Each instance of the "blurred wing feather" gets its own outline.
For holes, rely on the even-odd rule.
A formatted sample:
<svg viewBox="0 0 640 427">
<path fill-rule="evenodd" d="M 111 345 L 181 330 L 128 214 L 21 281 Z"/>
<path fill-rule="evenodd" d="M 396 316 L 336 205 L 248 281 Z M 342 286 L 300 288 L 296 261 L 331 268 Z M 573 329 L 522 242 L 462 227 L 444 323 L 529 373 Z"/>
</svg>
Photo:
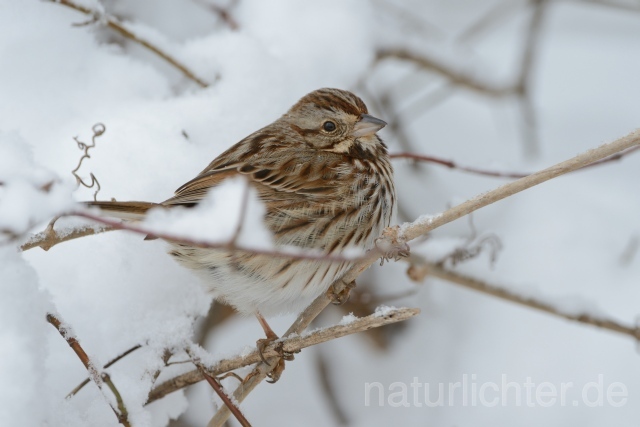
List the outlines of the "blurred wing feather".
<svg viewBox="0 0 640 427">
<path fill-rule="evenodd" d="M 338 184 L 339 177 L 336 172 L 322 167 L 329 159 L 323 159 L 327 154 L 315 152 L 310 155 L 301 155 L 290 142 L 287 147 L 278 142 L 276 138 L 269 138 L 259 131 L 235 145 L 218 157 L 196 177 L 179 188 L 173 197 L 162 203 L 164 205 L 191 205 L 199 203 L 209 190 L 226 179 L 241 175 L 246 177 L 258 190 L 261 197 L 266 203 L 288 199 L 293 195 L 303 195 L 314 198 L 330 195 Z"/>
</svg>

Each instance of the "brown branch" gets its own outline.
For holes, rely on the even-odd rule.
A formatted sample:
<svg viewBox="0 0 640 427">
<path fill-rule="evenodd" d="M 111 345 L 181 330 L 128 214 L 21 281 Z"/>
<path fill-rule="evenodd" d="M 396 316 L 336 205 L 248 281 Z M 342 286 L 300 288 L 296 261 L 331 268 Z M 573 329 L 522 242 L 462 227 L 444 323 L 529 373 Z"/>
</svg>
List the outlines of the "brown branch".
<svg viewBox="0 0 640 427">
<path fill-rule="evenodd" d="M 420 260 L 412 263 L 412 267 L 417 267 L 422 273 L 418 276 L 411 279 L 420 281 L 422 278 L 432 276 L 466 288 L 537 310 L 569 320 L 598 327 L 606 330 L 630 336 L 636 340 L 640 341 L 640 326 L 629 326 L 616 321 L 584 312 L 580 313 L 567 313 L 553 304 L 534 297 L 522 295 L 514 291 L 479 280 L 447 269 L 441 265 Z"/>
<path fill-rule="evenodd" d="M 106 221 L 110 224 L 117 225 L 117 227 L 103 226 L 105 227 L 89 226 L 85 225 L 80 228 L 56 232 L 48 229 L 32 236 L 27 242 L 19 247 L 23 252 L 38 247 L 47 250 L 60 243 L 75 239 L 118 229 L 128 230 L 146 235 L 150 232 L 115 221 L 111 221 L 93 215 L 91 219 L 102 222 Z M 389 156 L 393 158 L 401 158 L 418 161 L 433 163 L 464 172 L 493 177 L 506 178 L 521 178 L 531 175 L 526 173 L 498 171 L 460 165 L 453 161 L 431 156 L 409 153 L 396 153 Z M 321 255 L 303 254 L 299 255 L 276 251 L 256 251 L 269 255 L 305 259 L 320 259 L 330 261 L 353 261 L 359 258 L 329 257 Z M 636 146 L 585 166 L 581 169 L 592 167 L 623 159 L 626 156 L 640 150 L 640 146 Z M 205 247 L 225 247 L 226 243 L 218 245 L 208 245 L 204 242 L 197 242 Z M 167 236 L 167 238 L 182 242 L 181 238 L 174 236 Z M 254 253 L 252 249 L 246 248 L 245 251 Z M 196 244 L 196 242 L 190 241 L 186 244 Z"/>
<path fill-rule="evenodd" d="M 407 242 L 427 234 L 437 228 L 484 207 L 532 187 L 633 147 L 640 145 L 640 130 L 637 130 L 617 140 L 588 151 L 568 160 L 516 181 L 508 183 L 494 190 L 477 196 L 434 217 L 419 218 L 414 222 L 386 229 L 376 243 L 376 249 L 369 252 L 368 256 L 356 263 L 343 277 L 332 284 L 333 292 L 340 292 L 356 279 L 359 275 L 378 259 L 381 250 L 386 258 L 404 250 Z M 284 336 L 301 333 L 324 309 L 331 302 L 327 294 L 322 294 L 302 312 Z M 259 364 L 250 376 L 234 392 L 235 399 L 240 403 L 266 377 L 272 365 L 278 362 L 276 358 L 268 359 L 270 366 Z M 221 426 L 231 414 L 222 407 L 214 417 Z"/>
<path fill-rule="evenodd" d="M 21 251 L 26 251 L 34 248 L 39 247 L 46 251 L 50 249 L 54 246 L 61 243 L 79 238 L 102 233 L 115 230 L 114 228 L 102 226 L 90 225 L 85 225 L 78 228 L 67 230 L 57 231 L 48 229 L 32 236 L 27 242 L 20 246 Z"/>
<path fill-rule="evenodd" d="M 180 62 L 150 42 L 141 38 L 126 28 L 124 24 L 119 21 L 115 18 L 76 3 L 71 0 L 48 0 L 53 3 L 60 4 L 92 17 L 97 22 L 103 22 L 108 27 L 128 39 L 144 47 L 157 55 L 172 66 L 179 70 L 184 76 L 196 83 L 204 89 L 210 85 L 201 79 L 193 72 Z"/>
<path fill-rule="evenodd" d="M 426 234 L 443 225 L 453 221 L 474 211 L 559 176 L 575 171 L 584 167 L 640 145 L 640 130 L 637 130 L 615 141 L 587 151 L 570 159 L 515 181 L 506 184 L 492 191 L 477 196 L 434 217 L 418 219 L 412 223 L 403 225 L 397 238 L 404 241 L 409 241 Z"/>
<path fill-rule="evenodd" d="M 68 326 L 62 324 L 58 316 L 49 313 L 46 317 L 48 322 L 54 326 L 76 354 L 87 370 L 91 379 L 96 385 L 100 391 L 104 394 L 102 386 L 104 382 L 116 397 L 117 407 L 114 407 L 108 399 L 104 396 L 112 410 L 118 419 L 119 423 L 127 427 L 131 426 L 128 420 L 128 412 L 119 392 L 111 380 L 108 374 L 101 372 L 99 368 L 92 362 Z"/>
<path fill-rule="evenodd" d="M 197 368 L 200 373 L 213 389 L 225 405 L 243 427 L 251 427 L 251 425 L 238 407 L 230 398 L 224 390 L 222 386 L 218 381 L 218 380 L 209 375 L 199 359 L 192 354 L 189 350 L 185 350 L 191 359 L 191 361 Z"/>
<path fill-rule="evenodd" d="M 333 359 L 326 356 L 322 350 L 322 346 L 316 349 L 316 358 L 315 362 L 320 384 L 337 425 L 346 426 L 350 424 L 349 419 L 338 397 L 336 388 L 331 378 L 332 374 L 330 367 Z"/>
<path fill-rule="evenodd" d="M 267 250 L 255 248 L 248 248 L 237 245 L 235 239 L 238 237 L 234 235 L 230 240 L 222 242 L 213 242 L 205 240 L 187 238 L 167 233 L 161 233 L 126 222 L 122 222 L 106 218 L 83 211 L 76 211 L 62 215 L 65 216 L 77 216 L 92 220 L 107 225 L 110 229 L 121 230 L 125 230 L 146 236 L 151 236 L 173 242 L 201 248 L 214 249 L 222 249 L 233 251 L 244 252 L 257 255 L 264 255 L 283 258 L 324 261 L 329 262 L 352 262 L 362 259 L 362 257 L 356 257 L 336 256 L 308 251 L 301 249 L 299 253 L 277 250 Z"/>
<path fill-rule="evenodd" d="M 513 178 L 518 179 L 531 175 L 531 173 L 500 171 L 479 168 L 461 165 L 453 161 L 444 159 L 437 157 L 404 152 L 402 153 L 394 153 L 390 154 L 390 158 L 395 159 L 406 159 L 437 164 L 448 168 L 483 176 L 503 178 Z M 626 156 L 640 150 L 640 146 L 636 146 L 593 163 L 585 166 L 579 170 L 620 160 Z"/>
<path fill-rule="evenodd" d="M 268 345 L 262 354 L 267 358 L 279 357 L 281 352 L 294 353 L 302 349 L 348 335 L 357 333 L 389 324 L 406 320 L 419 314 L 420 310 L 416 308 L 390 309 L 386 314 L 375 313 L 365 317 L 356 319 L 351 323 L 324 328 L 302 335 L 297 335 L 281 339 Z M 159 399 L 173 392 L 200 381 L 204 378 L 198 370 L 194 370 L 177 376 L 158 385 L 150 392 L 147 404 Z M 207 373 L 214 377 L 239 368 L 261 362 L 261 357 L 257 350 L 245 356 L 237 356 L 219 361 L 216 365 L 207 368 Z"/>
<path fill-rule="evenodd" d="M 116 363 L 120 360 L 142 347 L 141 345 L 136 345 L 117 356 L 113 359 L 106 363 L 103 367 L 103 370 L 111 366 Z M 89 378 L 87 378 L 77 386 L 70 392 L 67 394 L 66 398 L 68 399 L 78 393 L 82 388 L 88 384 L 92 380 Z"/>
<path fill-rule="evenodd" d="M 476 92 L 491 96 L 498 97 L 508 96 L 517 94 L 519 89 L 517 85 L 499 86 L 487 81 L 483 81 L 467 73 L 459 71 L 448 65 L 426 56 L 417 54 L 401 48 L 396 49 L 385 49 L 378 51 L 376 60 L 379 61 L 390 58 L 407 61 L 413 63 L 426 70 L 443 76 L 453 84 L 463 87 Z"/>
<path fill-rule="evenodd" d="M 239 29 L 239 24 L 231 14 L 229 10 L 233 5 L 225 7 L 219 6 L 208 2 L 203 0 L 193 0 L 198 4 L 210 10 L 220 18 L 224 22 L 228 25 L 231 30 L 236 31 Z M 236 3 L 235 1 L 232 3 Z"/>
</svg>

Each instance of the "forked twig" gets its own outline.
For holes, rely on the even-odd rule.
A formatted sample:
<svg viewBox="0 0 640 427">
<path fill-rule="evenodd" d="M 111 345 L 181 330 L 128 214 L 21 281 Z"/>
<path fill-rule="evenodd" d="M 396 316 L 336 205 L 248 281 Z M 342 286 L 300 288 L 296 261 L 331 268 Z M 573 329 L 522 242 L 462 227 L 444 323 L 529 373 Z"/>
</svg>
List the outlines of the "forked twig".
<svg viewBox="0 0 640 427">
<path fill-rule="evenodd" d="M 103 372 L 93 363 L 76 338 L 68 325 L 63 324 L 58 315 L 49 313 L 46 317 L 48 322 L 54 326 L 76 354 L 87 370 L 91 379 L 104 395 L 103 384 L 107 385 L 114 395 L 117 403 L 117 407 L 113 406 L 108 398 L 104 396 L 112 410 L 116 416 L 120 424 L 126 427 L 131 427 L 128 417 L 128 412 L 120 394 L 107 373 Z"/>
<path fill-rule="evenodd" d="M 108 362 L 103 366 L 103 370 L 104 369 L 108 368 L 130 354 L 137 350 L 143 347 L 139 344 L 127 350 Z M 68 399 L 72 397 L 76 394 L 85 386 L 91 381 L 91 378 L 87 378 L 77 386 L 70 392 L 67 394 L 66 398 Z"/>
</svg>

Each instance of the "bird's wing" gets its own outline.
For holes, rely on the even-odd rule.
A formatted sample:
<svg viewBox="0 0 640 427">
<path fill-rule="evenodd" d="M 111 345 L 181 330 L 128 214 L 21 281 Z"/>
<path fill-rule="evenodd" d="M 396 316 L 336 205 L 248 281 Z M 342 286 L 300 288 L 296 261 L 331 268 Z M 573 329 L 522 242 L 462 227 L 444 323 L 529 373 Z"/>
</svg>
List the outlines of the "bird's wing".
<svg viewBox="0 0 640 427">
<path fill-rule="evenodd" d="M 323 169 L 324 154 L 300 154 L 294 144 L 283 145 L 274 137 L 265 137 L 263 132 L 258 131 L 232 147 L 218 157 L 196 177 L 179 188 L 173 197 L 161 203 L 166 206 L 179 205 L 191 206 L 200 202 L 210 189 L 218 185 L 225 180 L 237 176 L 245 176 L 254 187 L 258 189 L 261 198 L 267 203 L 271 201 L 283 201 L 294 195 L 300 196 L 321 197 L 329 193 L 338 184 L 338 171 Z"/>
</svg>

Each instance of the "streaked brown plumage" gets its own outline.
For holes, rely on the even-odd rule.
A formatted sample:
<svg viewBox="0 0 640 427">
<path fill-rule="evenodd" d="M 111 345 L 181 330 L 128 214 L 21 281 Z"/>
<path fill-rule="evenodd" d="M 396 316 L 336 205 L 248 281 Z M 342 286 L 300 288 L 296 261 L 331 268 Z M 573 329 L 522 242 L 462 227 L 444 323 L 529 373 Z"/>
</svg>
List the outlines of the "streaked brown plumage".
<svg viewBox="0 0 640 427">
<path fill-rule="evenodd" d="M 178 189 L 173 197 L 160 204 L 164 207 L 193 206 L 203 198 L 209 189 L 229 178 L 240 175 L 247 177 L 266 206 L 265 224 L 273 232 L 276 245 L 289 245 L 320 250 L 328 254 L 339 254 L 347 248 L 369 249 L 384 228 L 390 224 L 395 204 L 395 194 L 391 167 L 385 145 L 375 133 L 386 123 L 369 115 L 365 104 L 355 95 L 347 91 L 325 88 L 310 93 L 302 98 L 282 117 L 247 137 L 220 155 L 195 178 Z M 299 311 L 325 290 L 350 267 L 350 263 L 312 260 L 296 260 L 237 252 L 232 255 L 222 250 L 205 249 L 172 243 L 171 253 L 180 264 L 197 272 L 217 298 L 232 305 L 241 312 L 268 314 Z M 159 205 L 140 202 L 97 202 L 92 204 L 115 216 L 140 219 L 149 208 Z"/>
</svg>

